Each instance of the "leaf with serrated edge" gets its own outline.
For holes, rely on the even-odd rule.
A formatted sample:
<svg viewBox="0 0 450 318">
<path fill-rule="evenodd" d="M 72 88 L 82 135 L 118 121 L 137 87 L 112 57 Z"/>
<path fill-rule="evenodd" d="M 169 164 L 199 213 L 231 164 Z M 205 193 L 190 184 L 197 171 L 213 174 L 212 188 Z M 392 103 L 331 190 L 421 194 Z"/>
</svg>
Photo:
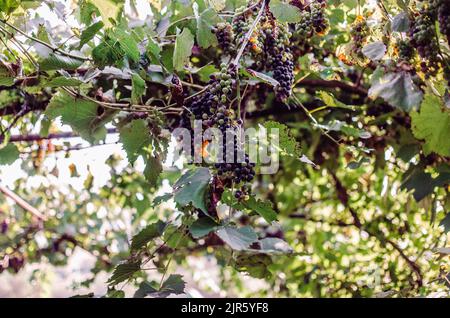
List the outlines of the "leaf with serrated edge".
<svg viewBox="0 0 450 318">
<path fill-rule="evenodd" d="M 444 108 L 441 100 L 439 97 L 432 95 L 426 95 L 420 109 L 420 113 L 416 112 L 411 113 L 412 129 L 413 133 L 416 138 L 425 140 L 423 147 L 425 154 L 428 154 L 434 152 L 443 156 L 450 156 L 450 111 Z"/>
<path fill-rule="evenodd" d="M 137 119 L 122 127 L 119 130 L 120 141 L 121 141 L 123 148 L 127 154 L 128 160 L 132 165 L 139 156 L 143 154 L 143 149 L 148 146 L 151 142 L 151 138 L 149 129 L 145 120 L 143 119 Z"/>
<path fill-rule="evenodd" d="M 116 285 L 122 282 L 131 278 L 136 272 L 140 270 L 141 261 L 137 261 L 135 262 L 125 263 L 117 265 L 113 272 L 112 276 L 111 277 L 108 281 L 109 285 Z"/>
<path fill-rule="evenodd" d="M 160 221 L 148 225 L 132 238 L 131 249 L 133 250 L 137 250 L 141 248 L 151 241 L 152 240 L 162 235 L 166 225 L 164 222 Z"/>
</svg>

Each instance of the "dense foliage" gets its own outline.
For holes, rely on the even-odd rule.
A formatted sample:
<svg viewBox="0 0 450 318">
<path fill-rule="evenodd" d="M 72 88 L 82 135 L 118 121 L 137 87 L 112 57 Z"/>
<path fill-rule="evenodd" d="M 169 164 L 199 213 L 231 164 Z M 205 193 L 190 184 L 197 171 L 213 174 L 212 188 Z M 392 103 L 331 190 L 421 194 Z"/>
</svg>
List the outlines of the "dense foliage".
<svg viewBox="0 0 450 318">
<path fill-rule="evenodd" d="M 450 153 L 450 2 L 446 0 L 315 0 L 220 0 L 138 1 L 102 0 L 54 1 L 0 0 L 0 164 L 6 169 L 19 161 L 28 178 L 18 178 L 12 190 L 5 186 L 7 180 L 0 180 L 0 271 L 19 272 L 27 263 L 47 262 L 63 266 L 76 248 L 84 249 L 97 258 L 91 279 L 80 283 L 88 288 L 100 271 L 111 272 L 106 297 L 124 297 L 123 286 L 135 286 L 135 297 L 163 297 L 184 292 L 185 282 L 177 270 L 190 271 L 191 259 L 214 259 L 219 269 L 220 288 L 228 295 L 253 296 L 372 297 L 449 295 L 450 279 L 448 260 Z M 244 127 L 278 128 L 280 132 L 280 170 L 274 174 L 260 174 L 261 166 L 248 161 L 234 163 L 167 165 L 172 153 L 170 132 L 179 127 L 194 131 L 194 120 L 200 121 L 202 129 Z M 95 186 L 96 171 L 90 171 L 82 181 L 78 169 L 87 169 L 80 160 L 70 166 L 70 174 L 62 183 L 56 163 L 59 153 L 68 159 L 85 146 L 99 152 L 113 134 L 127 155 L 107 158 L 108 180 L 104 185 Z M 260 280 L 271 288 L 252 289 L 245 276 Z M 224 152 L 238 153 L 238 142 L 224 143 Z M 205 154 L 208 142 L 203 142 L 203 147 L 185 155 Z M 146 17 L 139 12 L 144 6 L 150 10 Z M 85 141 L 75 144 L 73 136 L 79 136 Z M 72 180 L 83 186 L 73 187 Z"/>
</svg>

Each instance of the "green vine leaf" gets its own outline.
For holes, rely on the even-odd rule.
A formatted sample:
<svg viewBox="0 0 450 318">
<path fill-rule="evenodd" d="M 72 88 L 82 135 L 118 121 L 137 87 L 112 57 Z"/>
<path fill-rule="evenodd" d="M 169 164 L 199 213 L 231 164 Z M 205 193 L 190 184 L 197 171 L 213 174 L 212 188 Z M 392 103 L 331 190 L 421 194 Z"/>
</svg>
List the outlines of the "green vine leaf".
<svg viewBox="0 0 450 318">
<path fill-rule="evenodd" d="M 301 155 L 301 150 L 300 146 L 288 127 L 281 123 L 273 121 L 267 121 L 262 125 L 267 130 L 269 134 L 272 129 L 277 129 L 279 136 L 279 146 L 283 153 L 295 156 L 298 159 Z"/>
<path fill-rule="evenodd" d="M 83 63 L 82 61 L 65 56 L 51 53 L 48 57 L 42 60 L 39 64 L 42 71 L 61 70 L 61 69 L 68 70 L 75 70 L 80 67 Z"/>
<path fill-rule="evenodd" d="M 197 31 L 196 36 L 198 44 L 203 48 L 208 48 L 208 47 L 217 45 L 218 41 L 216 36 L 211 32 L 212 26 L 216 24 L 220 19 L 216 12 L 210 8 L 201 13 L 197 20 Z"/>
<path fill-rule="evenodd" d="M 279 0 L 274 0 L 270 1 L 270 10 L 278 21 L 286 23 L 297 23 L 301 21 L 301 17 L 300 10 L 296 7 L 287 3 L 283 2 Z"/>
<path fill-rule="evenodd" d="M 103 23 L 104 23 L 106 27 L 110 27 L 112 25 L 112 21 L 116 19 L 121 9 L 121 6 L 117 3 L 112 2 L 114 1 L 108 0 L 95 0 L 93 2 L 98 9 L 101 15 Z"/>
<path fill-rule="evenodd" d="M 81 80 L 74 78 L 62 76 L 58 76 L 45 83 L 42 84 L 42 86 L 47 87 L 56 87 L 56 88 L 64 86 L 69 87 L 75 86 L 79 86 L 83 83 Z"/>
<path fill-rule="evenodd" d="M 144 175 L 150 186 L 156 186 L 160 175 L 163 170 L 162 163 L 158 155 L 153 155 L 149 152 L 144 158 L 145 164 Z"/>
<path fill-rule="evenodd" d="M 219 228 L 216 232 L 217 236 L 218 236 L 228 245 L 234 250 L 241 251 L 249 248 L 251 244 L 252 244 L 258 241 L 258 236 L 250 226 L 246 226 L 241 228 L 237 228 L 232 226 L 227 225 Z"/>
<path fill-rule="evenodd" d="M 173 54 L 173 68 L 177 71 L 182 71 L 185 65 L 187 64 L 192 53 L 192 49 L 194 44 L 194 38 L 192 34 L 188 28 L 184 28 L 182 32 L 178 35 L 176 39 L 175 46 Z"/>
<path fill-rule="evenodd" d="M 233 195 L 231 191 L 227 190 L 222 194 L 222 202 L 236 209 L 241 210 L 247 210 L 258 214 L 266 220 L 269 224 L 277 220 L 277 214 L 274 210 L 271 203 L 257 199 L 252 195 L 248 200 L 244 201 L 238 201 Z"/>
<path fill-rule="evenodd" d="M 119 128 L 120 141 L 124 150 L 126 151 L 129 163 L 133 164 L 140 155 L 144 154 L 144 148 L 148 147 L 151 143 L 152 139 L 148 127 L 147 122 L 143 119 L 138 119 L 132 121 L 126 125 Z"/>
<path fill-rule="evenodd" d="M 104 125 L 111 120 L 112 113 L 105 111 L 103 115 L 98 115 L 98 105 L 95 103 L 84 99 L 72 97 L 63 91 L 58 91 L 52 98 L 45 112 L 49 118 L 54 119 L 61 117 L 62 122 L 72 127 L 75 132 L 79 133 L 82 138 L 92 143 L 101 140 L 103 140 L 106 136 L 107 131 Z"/>
<path fill-rule="evenodd" d="M 416 86 L 413 82 L 410 74 L 405 72 L 401 72 L 397 73 L 390 73 L 383 75 L 379 78 L 373 77 L 371 88 L 369 90 L 369 96 L 374 99 L 380 97 L 392 105 L 408 112 L 419 106 L 422 100 L 423 96 L 422 92 Z"/>
<path fill-rule="evenodd" d="M 191 234 L 194 239 L 197 239 L 207 235 L 208 234 L 216 230 L 219 225 L 215 221 L 208 217 L 204 217 L 197 220 L 191 225 L 189 229 Z"/>
<path fill-rule="evenodd" d="M 197 168 L 187 171 L 174 185 L 174 201 L 182 206 L 186 206 L 191 203 L 195 207 L 202 210 L 203 212 L 207 213 L 207 209 L 205 199 L 211 177 L 211 175 L 208 168 Z"/>
<path fill-rule="evenodd" d="M 426 155 L 434 152 L 443 156 L 450 156 L 450 111 L 444 108 L 442 101 L 439 97 L 430 94 L 425 96 L 419 112 L 415 112 L 411 113 L 412 129 L 414 136 L 418 139 L 426 140 L 422 147 Z"/>
<path fill-rule="evenodd" d="M 141 261 L 131 261 L 133 262 L 129 262 L 117 265 L 115 269 L 114 270 L 112 275 L 108 281 L 109 285 L 113 286 L 132 278 L 136 272 L 140 270 Z"/>
<path fill-rule="evenodd" d="M 132 89 L 131 100 L 133 104 L 139 104 L 143 101 L 141 101 L 142 97 L 145 93 L 147 88 L 146 83 L 138 74 L 134 73 L 132 75 Z"/>
<path fill-rule="evenodd" d="M 136 251 L 146 246 L 149 242 L 162 235 L 167 224 L 161 221 L 157 221 L 159 222 L 153 223 L 148 225 L 132 238 L 131 249 L 132 251 Z"/>
<path fill-rule="evenodd" d="M 14 163 L 19 157 L 19 152 L 17 146 L 12 143 L 8 143 L 5 147 L 1 148 L 0 149 L 0 165 L 8 165 Z"/>
<path fill-rule="evenodd" d="M 84 30 L 81 34 L 80 39 L 80 43 L 78 47 L 80 49 L 86 44 L 93 39 L 104 26 L 104 22 L 100 21 L 93 24 Z"/>
</svg>

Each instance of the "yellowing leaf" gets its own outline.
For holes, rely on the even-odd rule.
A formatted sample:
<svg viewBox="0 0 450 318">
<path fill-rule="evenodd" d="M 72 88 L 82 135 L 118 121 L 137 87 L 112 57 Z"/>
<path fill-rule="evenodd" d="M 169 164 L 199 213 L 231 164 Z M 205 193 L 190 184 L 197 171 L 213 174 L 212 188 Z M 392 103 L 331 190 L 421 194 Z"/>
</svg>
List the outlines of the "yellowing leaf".
<svg viewBox="0 0 450 318">
<path fill-rule="evenodd" d="M 113 2 L 109 0 L 95 0 L 93 2 L 100 12 L 105 27 L 109 27 L 112 25 L 110 19 L 115 19 L 120 9 L 119 5 L 118 5 Z"/>
</svg>

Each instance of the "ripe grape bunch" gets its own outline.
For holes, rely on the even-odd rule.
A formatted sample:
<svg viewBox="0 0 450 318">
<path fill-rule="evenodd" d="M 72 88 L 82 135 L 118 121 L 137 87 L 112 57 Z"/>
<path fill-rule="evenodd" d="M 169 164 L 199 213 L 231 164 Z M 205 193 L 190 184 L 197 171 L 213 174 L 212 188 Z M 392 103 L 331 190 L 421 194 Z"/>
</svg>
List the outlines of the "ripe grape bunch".
<svg viewBox="0 0 450 318">
<path fill-rule="evenodd" d="M 232 64 L 228 67 L 225 63 L 222 63 L 220 73 L 212 74 L 205 92 L 194 98 L 186 105 L 186 109 L 183 113 L 181 125 L 193 131 L 192 120 L 201 120 L 203 130 L 212 127 L 220 129 L 223 137 L 222 150 L 222 162 L 215 164 L 217 176 L 221 179 L 223 184 L 231 187 L 232 184 L 238 185 L 242 183 L 241 188 L 237 187 L 236 197 L 240 199 L 245 199 L 248 194 L 249 186 L 245 183 L 252 180 L 255 176 L 254 163 L 250 163 L 248 155 L 244 154 L 242 162 L 238 161 L 239 157 L 238 153 L 242 149 L 235 136 L 231 141 L 226 139 L 228 132 L 240 127 L 243 123 L 232 107 L 231 100 L 233 96 L 233 89 L 235 88 L 236 66 Z M 231 151 L 233 162 L 227 162 Z M 195 151 L 201 151 L 203 156 L 203 149 L 196 149 L 192 148 Z M 192 137 L 191 142 L 195 143 Z"/>
<path fill-rule="evenodd" d="M 439 24 L 440 28 L 440 32 L 445 36 L 446 36 L 448 42 L 450 45 L 450 1 L 446 0 L 440 0 L 440 3 L 437 10 Z"/>
<path fill-rule="evenodd" d="M 324 10 L 326 6 L 326 1 L 324 0 L 318 0 L 312 3 L 309 5 L 311 17 L 312 24 L 316 33 L 320 35 L 324 34 L 327 30 L 329 27 L 329 23 L 324 11 Z"/>
<path fill-rule="evenodd" d="M 411 39 L 411 43 L 417 50 L 422 60 L 421 65 L 421 70 L 427 77 L 436 75 L 439 69 L 441 59 L 437 53 L 439 50 L 439 46 L 436 33 L 434 21 L 434 10 L 431 6 L 420 11 L 412 20 L 409 33 Z"/>
<path fill-rule="evenodd" d="M 369 35 L 369 27 L 365 18 L 361 16 L 357 16 L 355 21 L 350 32 L 352 40 L 352 52 L 357 58 L 364 59 L 364 54 L 362 53 L 362 49 L 364 46 Z"/>
<path fill-rule="evenodd" d="M 284 25 L 279 24 L 278 32 L 278 36 L 274 36 L 269 26 L 265 28 L 266 36 L 266 44 L 268 48 L 267 65 L 273 72 L 273 78 L 280 83 L 275 88 L 275 94 L 278 100 L 282 101 L 286 101 L 291 94 L 291 88 L 293 83 L 294 77 L 293 73 L 294 69 L 293 56 L 289 47 L 289 39 L 291 34 Z"/>
<path fill-rule="evenodd" d="M 231 24 L 226 22 L 221 22 L 216 25 L 216 26 L 212 28 L 212 32 L 216 35 L 218 42 L 219 46 L 225 54 L 232 55 L 230 54 L 236 53 L 236 48 L 234 43 L 235 39 L 235 35 Z"/>
</svg>

